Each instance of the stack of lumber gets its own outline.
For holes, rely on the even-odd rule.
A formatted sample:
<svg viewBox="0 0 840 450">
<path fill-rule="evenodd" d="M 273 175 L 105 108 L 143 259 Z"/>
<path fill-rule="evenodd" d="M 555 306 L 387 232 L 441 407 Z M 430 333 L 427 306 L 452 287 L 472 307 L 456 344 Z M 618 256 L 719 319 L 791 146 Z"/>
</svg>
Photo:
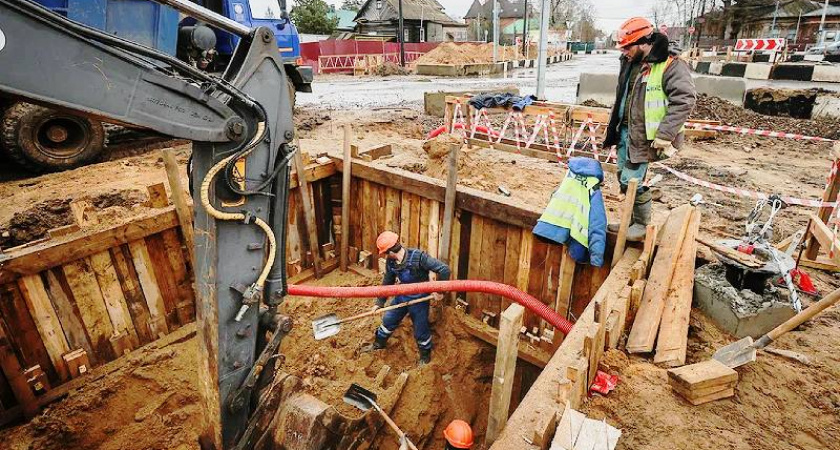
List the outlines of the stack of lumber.
<svg viewBox="0 0 840 450">
<path fill-rule="evenodd" d="M 567 406 L 561 419 L 551 444 L 550 450 L 613 450 L 616 446 L 622 431 L 609 425 L 605 422 L 588 418 L 583 414 Z"/>
<path fill-rule="evenodd" d="M 712 359 L 702 362 L 668 370 L 669 383 L 674 390 L 693 405 L 697 405 L 734 396 L 734 389 L 738 379 L 737 372 L 716 360 Z"/>
<path fill-rule="evenodd" d="M 673 210 L 664 225 L 659 240 L 660 246 L 652 263 L 642 298 L 639 304 L 625 348 L 631 353 L 644 353 L 651 352 L 656 348 L 655 362 L 670 367 L 677 367 L 685 364 L 689 320 L 693 291 L 694 268 L 697 246 L 695 239 L 699 232 L 700 212 L 691 205 L 683 205 Z"/>
</svg>

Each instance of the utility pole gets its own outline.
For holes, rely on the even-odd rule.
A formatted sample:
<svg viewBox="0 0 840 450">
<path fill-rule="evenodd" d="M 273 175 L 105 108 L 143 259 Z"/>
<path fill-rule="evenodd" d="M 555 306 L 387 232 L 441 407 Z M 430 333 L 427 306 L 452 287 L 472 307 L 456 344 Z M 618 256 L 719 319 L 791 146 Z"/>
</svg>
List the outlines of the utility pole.
<svg viewBox="0 0 840 450">
<path fill-rule="evenodd" d="M 777 18 L 779 7 L 779 0 L 776 0 L 772 23 L 771 28 L 771 37 L 776 37 L 776 26 Z"/>
<path fill-rule="evenodd" d="M 548 34 L 549 24 L 549 4 L 550 0 L 541 0 L 541 14 L 540 37 L 538 52 L 537 81 L 536 97 L 541 100 L 545 100 L 546 75 L 547 63 L 546 61 L 547 57 Z"/>
<path fill-rule="evenodd" d="M 824 44 L 825 38 L 826 33 L 825 26 L 826 15 L 829 4 L 829 0 L 825 0 L 825 1 L 821 17 L 820 26 L 819 30 L 820 30 L 819 44 Z"/>
<path fill-rule="evenodd" d="M 400 56 L 400 66 L 405 68 L 405 60 L 404 37 L 404 31 L 403 8 L 403 4 L 402 0 L 398 0 L 398 12 L 399 16 L 398 31 L 398 37 Z"/>
<path fill-rule="evenodd" d="M 523 14 L 523 30 L 522 45 L 523 43 L 522 52 L 523 56 L 527 56 L 527 48 L 528 26 L 528 21 L 527 17 L 528 11 L 528 0 L 524 1 L 525 8 Z"/>
<path fill-rule="evenodd" d="M 796 45 L 798 42 L 798 36 L 800 28 L 801 21 L 802 11 L 800 10 L 798 17 L 796 29 L 794 37 L 794 44 Z"/>
<path fill-rule="evenodd" d="M 498 54 L 499 32 L 499 0 L 493 0 L 493 61 L 494 63 L 498 61 Z"/>
</svg>

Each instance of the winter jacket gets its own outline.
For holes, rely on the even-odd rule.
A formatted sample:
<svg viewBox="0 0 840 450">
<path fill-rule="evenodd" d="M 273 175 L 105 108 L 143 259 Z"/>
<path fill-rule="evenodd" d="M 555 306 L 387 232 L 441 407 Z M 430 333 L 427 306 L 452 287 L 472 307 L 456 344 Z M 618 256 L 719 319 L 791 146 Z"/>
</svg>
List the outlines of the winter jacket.
<svg viewBox="0 0 840 450">
<path fill-rule="evenodd" d="M 542 216 L 533 230 L 535 235 L 568 247 L 569 254 L 575 261 L 583 263 L 589 262 L 592 266 L 601 267 L 604 262 L 607 234 L 607 218 L 600 184 L 603 180 L 603 171 L 600 163 L 595 159 L 579 157 L 574 157 L 569 160 L 569 172 L 566 177 L 573 179 L 577 176 L 597 178 L 599 185 L 590 190 L 588 219 L 587 242 L 583 243 L 572 238 L 572 233 L 568 228 L 555 225 L 546 220 Z M 567 180 L 574 183 L 574 180 Z"/>
<path fill-rule="evenodd" d="M 533 103 L 536 99 L 535 95 L 520 96 L 509 93 L 493 94 L 494 93 L 478 94 L 469 100 L 469 104 L 474 108 L 479 109 L 494 107 L 506 107 L 510 106 L 514 111 L 522 111 L 527 106 Z"/>
<path fill-rule="evenodd" d="M 696 93 L 689 66 L 673 52 L 669 50 L 667 37 L 659 33 L 654 33 L 654 39 L 650 54 L 641 61 L 643 68 L 633 80 L 628 79 L 633 64 L 624 56 L 621 57 L 621 66 L 615 100 L 604 144 L 605 148 L 618 144 L 621 118 L 620 104 L 627 90 L 633 95 L 628 100 L 630 104 L 630 116 L 628 122 L 630 141 L 628 155 L 631 162 L 635 164 L 656 161 L 656 152 L 651 147 L 651 142 L 646 136 L 644 107 L 645 103 L 646 82 L 643 80 L 650 63 L 665 62 L 671 55 L 674 59 L 664 72 L 663 87 L 668 98 L 667 114 L 660 124 L 656 137 L 672 142 L 676 148 L 680 148 L 684 141 L 684 134 L 680 131 L 693 109 L 696 101 Z"/>
<path fill-rule="evenodd" d="M 394 285 L 399 277 L 401 283 L 416 283 L 429 281 L 429 272 L 433 272 L 437 274 L 437 281 L 448 281 L 451 275 L 451 270 L 448 265 L 424 252 L 418 249 L 410 248 L 406 248 L 406 258 L 401 264 L 392 259 L 387 259 L 385 272 L 382 285 Z M 381 297 L 377 299 L 377 306 L 383 307 L 388 297 Z M 427 294 L 417 294 L 413 297 L 419 298 Z"/>
</svg>

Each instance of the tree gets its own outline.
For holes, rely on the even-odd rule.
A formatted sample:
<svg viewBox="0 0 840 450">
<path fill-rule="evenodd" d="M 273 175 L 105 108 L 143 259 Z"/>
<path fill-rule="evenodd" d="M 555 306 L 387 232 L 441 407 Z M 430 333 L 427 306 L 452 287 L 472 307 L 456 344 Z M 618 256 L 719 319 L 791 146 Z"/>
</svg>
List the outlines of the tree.
<svg viewBox="0 0 840 450">
<path fill-rule="evenodd" d="M 339 20 L 337 16 L 329 17 L 330 7 L 324 0 L 297 0 L 296 4 L 292 9 L 290 13 L 291 20 L 295 25 L 300 33 L 317 34 L 327 35 L 332 34 L 335 30 Z"/>
<path fill-rule="evenodd" d="M 359 11 L 362 6 L 365 2 L 362 0 L 344 0 L 342 4 L 340 9 L 344 10 L 353 11 Z"/>
</svg>

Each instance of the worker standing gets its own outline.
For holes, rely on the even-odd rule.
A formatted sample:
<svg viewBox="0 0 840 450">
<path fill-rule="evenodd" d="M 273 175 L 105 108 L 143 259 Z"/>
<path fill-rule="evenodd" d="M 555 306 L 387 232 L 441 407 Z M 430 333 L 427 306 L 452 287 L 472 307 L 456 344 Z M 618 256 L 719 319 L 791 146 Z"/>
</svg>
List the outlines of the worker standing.
<svg viewBox="0 0 840 450">
<path fill-rule="evenodd" d="M 684 142 L 684 124 L 692 111 L 696 100 L 696 93 L 689 66 L 670 49 L 668 37 L 657 31 L 646 18 L 634 17 L 624 22 L 617 33 L 617 47 L 622 51 L 620 71 L 616 95 L 604 143 L 605 147 L 617 146 L 620 191 L 625 193 L 630 180 L 634 178 L 640 180 L 636 195 L 631 225 L 626 238 L 631 241 L 643 241 L 651 213 L 651 192 L 643 183 L 649 163 L 672 157 Z M 618 224 L 610 224 L 609 229 L 614 232 L 618 231 Z"/>
<path fill-rule="evenodd" d="M 394 285 L 398 279 L 401 284 L 417 283 L 429 281 L 430 272 L 436 273 L 439 281 L 447 281 L 452 273 L 449 266 L 421 250 L 402 246 L 396 233 L 384 230 L 378 237 L 376 243 L 380 255 L 386 255 L 386 268 L 382 285 Z M 415 338 L 418 346 L 421 365 L 429 364 L 431 358 L 432 338 L 429 320 L 430 303 L 426 301 L 406 307 L 385 311 L 381 325 L 376 329 L 374 342 L 368 346 L 366 350 L 377 350 L 385 348 L 387 340 L 397 328 L 406 315 L 410 315 L 413 325 Z M 391 303 L 395 305 L 423 297 L 429 294 L 397 295 Z M 379 297 L 375 308 L 384 307 L 387 298 Z M 441 293 L 433 293 L 434 298 L 439 301 L 444 297 Z"/>
</svg>

